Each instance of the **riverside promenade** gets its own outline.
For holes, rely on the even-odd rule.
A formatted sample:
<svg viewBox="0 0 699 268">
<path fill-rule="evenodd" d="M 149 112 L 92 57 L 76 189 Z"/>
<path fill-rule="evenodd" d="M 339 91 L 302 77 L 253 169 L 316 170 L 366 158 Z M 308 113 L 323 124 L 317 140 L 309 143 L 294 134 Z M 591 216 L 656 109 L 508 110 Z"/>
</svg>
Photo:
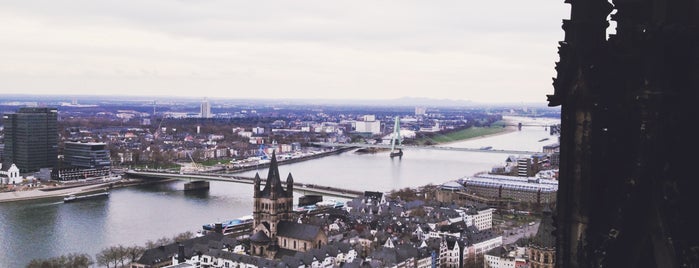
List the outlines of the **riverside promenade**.
<svg viewBox="0 0 699 268">
<path fill-rule="evenodd" d="M 150 184 L 155 182 L 145 182 L 140 180 L 122 179 L 117 180 L 97 181 L 82 183 L 62 184 L 51 186 L 41 186 L 25 190 L 9 191 L 0 192 L 0 203 L 32 200 L 45 199 L 61 199 L 64 197 L 71 195 L 84 195 L 111 189 L 131 186 L 135 185 Z"/>
<path fill-rule="evenodd" d="M 111 185 L 111 183 L 101 183 L 95 184 L 52 190 L 51 187 L 39 187 L 28 190 L 4 192 L 0 192 L 0 203 L 7 202 L 11 202 L 29 200 L 52 198 L 62 198 L 72 194 L 81 195 L 103 190 Z"/>
</svg>

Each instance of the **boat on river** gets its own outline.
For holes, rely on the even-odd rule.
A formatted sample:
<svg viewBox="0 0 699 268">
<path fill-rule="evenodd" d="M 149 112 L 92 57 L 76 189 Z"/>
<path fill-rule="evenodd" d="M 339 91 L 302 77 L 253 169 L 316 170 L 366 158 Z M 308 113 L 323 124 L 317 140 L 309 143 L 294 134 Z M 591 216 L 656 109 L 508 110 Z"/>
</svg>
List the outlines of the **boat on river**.
<svg viewBox="0 0 699 268">
<path fill-rule="evenodd" d="M 221 223 L 224 230 L 227 229 L 243 225 L 250 223 L 252 223 L 254 219 L 252 215 L 248 215 L 235 219 L 226 221 Z M 201 227 L 205 230 L 210 231 L 215 229 L 215 223 L 211 223 L 213 224 L 205 224 Z"/>
<path fill-rule="evenodd" d="M 82 195 L 76 195 L 74 194 L 64 197 L 64 203 L 66 203 L 84 200 L 104 197 L 108 197 L 110 192 L 106 191 L 105 192 L 101 192 L 92 194 Z"/>
<path fill-rule="evenodd" d="M 315 204 L 317 208 L 340 208 L 344 207 L 344 203 L 339 201 L 333 200 L 330 200 L 326 201 L 322 201 L 318 202 Z"/>
</svg>

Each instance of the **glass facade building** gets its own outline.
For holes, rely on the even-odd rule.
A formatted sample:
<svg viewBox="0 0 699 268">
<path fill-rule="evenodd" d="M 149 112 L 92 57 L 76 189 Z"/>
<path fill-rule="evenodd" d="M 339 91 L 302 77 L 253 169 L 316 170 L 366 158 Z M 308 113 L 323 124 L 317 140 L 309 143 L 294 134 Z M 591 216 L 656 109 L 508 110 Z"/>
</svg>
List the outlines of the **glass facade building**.
<svg viewBox="0 0 699 268">
<path fill-rule="evenodd" d="M 72 167 L 81 168 L 99 168 L 110 167 L 111 162 L 110 159 L 110 154 L 105 143 L 100 143 L 90 142 L 86 143 L 82 142 L 64 142 L 64 162 Z"/>
<path fill-rule="evenodd" d="M 57 125 L 57 108 L 35 108 L 20 108 L 16 113 L 7 113 L 3 115 L 3 120 L 5 135 L 5 145 L 3 153 L 3 163 L 8 166 L 14 163 L 23 173 L 37 171 L 42 168 L 53 168 L 56 163 L 57 157 L 57 144 L 58 140 Z"/>
</svg>

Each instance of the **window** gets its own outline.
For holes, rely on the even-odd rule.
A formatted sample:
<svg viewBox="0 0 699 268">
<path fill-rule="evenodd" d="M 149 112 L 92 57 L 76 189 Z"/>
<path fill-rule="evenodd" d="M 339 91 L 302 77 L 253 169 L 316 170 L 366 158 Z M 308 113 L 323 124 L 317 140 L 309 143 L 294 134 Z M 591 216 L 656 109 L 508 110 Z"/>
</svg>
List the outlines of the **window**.
<svg viewBox="0 0 699 268">
<path fill-rule="evenodd" d="M 297 247 L 295 239 L 293 242 L 293 248 L 296 249 Z"/>
</svg>

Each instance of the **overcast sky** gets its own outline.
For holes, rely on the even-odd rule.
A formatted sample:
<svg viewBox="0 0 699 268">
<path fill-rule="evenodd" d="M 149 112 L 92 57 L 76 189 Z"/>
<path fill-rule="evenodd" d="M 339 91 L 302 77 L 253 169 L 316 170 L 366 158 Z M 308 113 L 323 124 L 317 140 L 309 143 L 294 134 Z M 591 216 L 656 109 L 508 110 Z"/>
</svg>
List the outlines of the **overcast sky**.
<svg viewBox="0 0 699 268">
<path fill-rule="evenodd" d="M 540 0 L 458 1 L 342 1 L 326 0 L 318 1 L 146 0 L 4 1 L 0 3 L 0 93 L 58 94 L 145 95 L 244 98 L 386 99 L 404 97 L 446 98 L 482 102 L 545 102 L 547 94 L 552 94 L 551 77 L 555 76 L 554 64 L 558 59 L 556 43 L 564 38 L 560 20 L 569 17 L 569 6 L 560 1 Z"/>
</svg>

